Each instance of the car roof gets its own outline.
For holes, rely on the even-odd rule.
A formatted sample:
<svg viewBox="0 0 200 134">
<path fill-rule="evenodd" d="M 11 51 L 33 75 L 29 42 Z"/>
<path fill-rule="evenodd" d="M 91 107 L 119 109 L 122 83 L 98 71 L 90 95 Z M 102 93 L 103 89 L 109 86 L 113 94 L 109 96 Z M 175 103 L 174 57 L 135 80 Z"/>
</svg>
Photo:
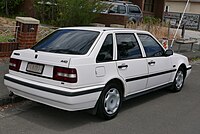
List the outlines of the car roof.
<svg viewBox="0 0 200 134">
<path fill-rule="evenodd" d="M 132 3 L 133 2 L 123 1 L 101 1 L 102 3 L 114 5 L 125 5 L 134 6 L 138 6 Z"/>
<path fill-rule="evenodd" d="M 82 30 L 96 31 L 100 32 L 107 31 L 114 31 L 112 32 L 116 31 L 114 32 L 125 31 L 130 31 L 136 33 L 142 33 L 149 34 L 149 32 L 141 30 L 137 30 L 125 28 L 110 27 L 66 27 L 62 28 L 58 28 L 61 30 L 67 29 Z"/>
<path fill-rule="evenodd" d="M 128 1 L 103 1 L 101 2 L 108 3 L 112 3 L 125 4 L 134 4 L 132 2 Z"/>
</svg>

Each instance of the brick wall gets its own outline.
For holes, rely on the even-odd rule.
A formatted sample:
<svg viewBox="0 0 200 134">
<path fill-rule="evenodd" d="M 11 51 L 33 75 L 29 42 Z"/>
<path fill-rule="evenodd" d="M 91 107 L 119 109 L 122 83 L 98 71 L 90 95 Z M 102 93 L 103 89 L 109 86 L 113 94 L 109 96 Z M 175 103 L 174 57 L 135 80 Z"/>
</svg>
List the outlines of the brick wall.
<svg viewBox="0 0 200 134">
<path fill-rule="evenodd" d="M 30 33 L 25 32 L 21 32 L 19 33 L 18 34 L 17 40 L 19 43 L 19 49 L 23 49 L 32 47 L 36 42 L 36 34 L 33 32 L 28 32 Z"/>
<path fill-rule="evenodd" d="M 20 27 L 19 28 L 17 32 L 17 41 L 19 44 L 19 49 L 24 49 L 32 47 L 34 44 L 35 46 L 37 33 L 38 28 L 38 24 L 25 24 L 18 21 L 17 21 L 16 25 Z"/>
<path fill-rule="evenodd" d="M 3 42 L 1 43 L 0 44 L 0 57 L 9 57 L 11 55 L 12 51 L 18 49 L 18 43 L 16 42 Z"/>
<path fill-rule="evenodd" d="M 154 0 L 153 2 L 154 6 L 154 10 L 155 11 L 151 12 L 144 11 L 144 8 L 145 0 L 129 0 L 140 7 L 143 12 L 144 16 L 152 16 L 158 18 L 162 19 L 161 20 L 163 19 L 163 15 L 165 3 L 165 0 Z"/>
</svg>

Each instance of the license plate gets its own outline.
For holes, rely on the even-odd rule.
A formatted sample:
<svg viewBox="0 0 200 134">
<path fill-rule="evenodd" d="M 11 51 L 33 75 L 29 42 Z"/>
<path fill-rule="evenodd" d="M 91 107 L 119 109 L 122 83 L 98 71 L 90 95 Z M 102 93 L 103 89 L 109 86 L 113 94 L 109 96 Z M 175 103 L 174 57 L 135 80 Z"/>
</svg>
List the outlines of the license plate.
<svg viewBox="0 0 200 134">
<path fill-rule="evenodd" d="M 27 70 L 28 72 L 39 73 L 37 74 L 42 74 L 44 66 L 45 65 L 33 63 L 28 63 L 26 71 Z"/>
</svg>

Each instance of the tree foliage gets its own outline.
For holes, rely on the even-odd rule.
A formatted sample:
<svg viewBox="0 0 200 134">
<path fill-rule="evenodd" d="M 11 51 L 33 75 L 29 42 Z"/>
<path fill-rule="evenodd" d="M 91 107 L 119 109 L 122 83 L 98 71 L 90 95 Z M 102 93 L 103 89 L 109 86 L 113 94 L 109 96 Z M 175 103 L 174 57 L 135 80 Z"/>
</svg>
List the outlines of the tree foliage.
<svg viewBox="0 0 200 134">
<path fill-rule="evenodd" d="M 6 16 L 12 15 L 16 13 L 19 6 L 23 1 L 24 0 L 1 0 L 0 3 L 0 13 L 3 14 L 8 15 Z"/>
<path fill-rule="evenodd" d="M 46 21 L 48 20 L 49 21 L 55 25 L 60 26 L 69 26 L 86 25 L 90 24 L 95 18 L 97 14 L 93 12 L 96 11 L 96 12 L 102 9 L 101 8 L 100 0 L 45 0 L 42 1 L 44 2 L 40 3 L 36 2 L 36 7 L 37 13 L 41 20 Z"/>
</svg>

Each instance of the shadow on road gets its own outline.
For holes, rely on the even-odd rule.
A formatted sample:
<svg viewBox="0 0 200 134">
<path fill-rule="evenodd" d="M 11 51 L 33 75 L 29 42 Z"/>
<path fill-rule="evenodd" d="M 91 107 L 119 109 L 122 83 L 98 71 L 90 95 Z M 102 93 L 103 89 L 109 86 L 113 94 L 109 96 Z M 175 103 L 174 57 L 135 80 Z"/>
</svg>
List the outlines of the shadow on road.
<svg viewBox="0 0 200 134">
<path fill-rule="evenodd" d="M 123 103 L 122 107 L 120 112 L 127 111 L 125 110 L 132 108 L 130 107 L 135 107 L 139 105 L 141 105 L 147 102 L 151 101 L 155 99 L 157 99 L 163 96 L 171 93 L 168 88 L 163 88 L 165 89 L 158 90 L 144 95 L 128 100 L 124 102 Z"/>
<path fill-rule="evenodd" d="M 48 106 L 33 102 L 31 102 L 35 104 L 23 113 L 16 115 L 28 121 L 43 127 L 54 130 L 55 131 L 60 131 L 62 132 L 70 129 L 74 129 L 79 127 L 81 126 L 88 125 L 92 123 L 105 123 L 105 121 L 100 119 L 97 117 L 90 114 L 86 111 L 84 111 L 70 112 L 58 109 Z M 131 99 L 123 103 L 123 105 L 120 111 L 120 115 L 121 114 L 127 110 L 135 107 L 136 106 L 158 98 L 169 93 L 169 91 L 163 89 L 163 90 L 156 91 L 133 99 Z M 111 122 L 117 120 L 118 122 L 118 116 L 114 119 L 106 122 Z"/>
<path fill-rule="evenodd" d="M 27 121 L 38 125 L 54 131 L 63 132 L 74 129 L 79 128 L 86 125 L 91 127 L 93 123 L 97 125 L 98 126 L 103 124 L 103 126 L 115 122 L 119 122 L 124 119 L 119 117 L 123 116 L 121 117 L 128 116 L 138 116 L 133 114 L 137 113 L 141 113 L 141 111 L 146 110 L 150 110 L 152 113 L 152 108 L 151 110 L 152 105 L 157 105 L 159 106 L 155 108 L 159 108 L 161 104 L 162 106 L 163 104 L 161 103 L 169 100 L 167 99 L 171 99 L 169 103 L 166 104 L 171 105 L 170 103 L 174 103 L 178 105 L 184 98 L 188 98 L 191 97 L 194 92 L 195 89 L 191 88 L 191 84 L 194 85 L 195 81 L 192 80 L 193 78 L 198 76 L 199 72 L 200 71 L 196 69 L 200 67 L 196 65 L 197 66 L 193 66 L 194 70 L 191 76 L 187 79 L 182 92 L 181 93 L 173 94 L 167 89 L 169 88 L 162 89 L 148 94 L 131 99 L 125 102 L 124 101 L 119 114 L 115 119 L 108 121 L 104 121 L 90 114 L 85 111 L 70 112 L 58 109 L 48 106 L 33 102 L 32 101 L 33 106 L 30 107 L 16 116 L 17 116 Z M 150 103 L 146 107 L 142 106 L 146 103 Z M 153 101 L 156 100 L 156 102 Z M 172 97 L 169 96 L 174 96 Z M 86 130 L 89 131 L 91 130 Z"/>
</svg>

